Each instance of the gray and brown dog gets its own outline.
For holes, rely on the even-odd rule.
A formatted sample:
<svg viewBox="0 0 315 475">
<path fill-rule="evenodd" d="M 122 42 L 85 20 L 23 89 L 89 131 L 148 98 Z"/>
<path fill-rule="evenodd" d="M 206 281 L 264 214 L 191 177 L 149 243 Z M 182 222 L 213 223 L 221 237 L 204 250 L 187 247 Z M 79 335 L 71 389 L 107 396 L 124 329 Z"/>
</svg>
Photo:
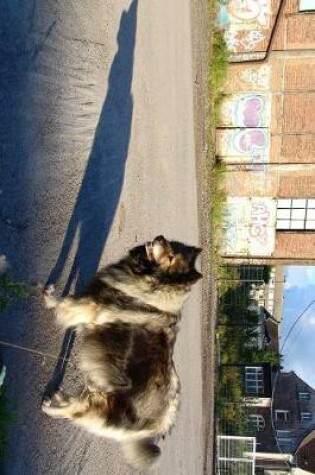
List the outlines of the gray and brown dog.
<svg viewBox="0 0 315 475">
<path fill-rule="evenodd" d="M 67 419 L 93 433 L 120 441 L 128 462 L 138 468 L 149 467 L 161 453 L 156 441 L 167 433 L 174 424 L 180 401 L 180 385 L 173 361 L 173 352 L 182 306 L 193 284 L 202 277 L 195 267 L 196 258 L 202 249 L 175 241 L 168 241 L 162 236 L 158 236 L 153 241 L 134 248 L 121 260 L 106 267 L 98 273 L 88 289 L 83 295 L 66 297 L 58 301 L 50 290 L 44 293 L 46 307 L 54 309 L 58 321 L 64 328 L 79 327 L 83 329 L 83 342 L 80 354 L 80 367 L 89 382 L 80 397 L 70 397 L 58 391 L 53 397 L 43 401 L 42 410 L 51 417 Z"/>
</svg>

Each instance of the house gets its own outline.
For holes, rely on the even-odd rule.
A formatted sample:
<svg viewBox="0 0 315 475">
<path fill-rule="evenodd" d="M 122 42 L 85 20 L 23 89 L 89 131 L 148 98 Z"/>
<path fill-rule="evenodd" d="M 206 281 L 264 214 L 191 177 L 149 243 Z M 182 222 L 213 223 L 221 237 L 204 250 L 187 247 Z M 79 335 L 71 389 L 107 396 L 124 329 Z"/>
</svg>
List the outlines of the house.
<svg viewBox="0 0 315 475">
<path fill-rule="evenodd" d="M 298 466 L 312 472 L 315 459 L 314 455 L 315 451 L 315 390 L 293 372 L 280 372 L 272 375 L 272 396 L 269 404 L 255 406 L 251 405 L 248 419 L 251 423 L 251 430 L 256 429 L 257 451 L 257 466 L 262 467 L 273 474 L 277 471 L 287 471 L 291 469 L 294 454 Z M 277 454 L 284 457 L 279 460 Z"/>
</svg>

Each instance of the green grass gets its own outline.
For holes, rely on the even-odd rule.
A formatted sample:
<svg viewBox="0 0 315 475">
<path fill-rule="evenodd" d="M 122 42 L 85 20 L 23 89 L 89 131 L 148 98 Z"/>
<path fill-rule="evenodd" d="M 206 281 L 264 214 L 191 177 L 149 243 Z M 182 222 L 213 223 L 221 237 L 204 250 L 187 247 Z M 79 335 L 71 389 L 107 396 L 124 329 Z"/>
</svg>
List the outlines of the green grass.
<svg viewBox="0 0 315 475">
<path fill-rule="evenodd" d="M 13 298 L 18 297 L 23 298 L 27 296 L 27 293 L 23 284 L 18 283 L 13 281 L 9 274 L 5 273 L 6 274 L 0 275 L 0 312 L 6 309 L 10 302 Z"/>
<path fill-rule="evenodd" d="M 216 127 L 219 119 L 220 107 L 224 98 L 226 97 L 225 88 L 225 84 L 227 77 L 229 58 L 229 53 L 222 31 L 215 31 L 212 41 L 211 50 L 211 62 L 208 80 L 208 85 L 211 103 L 211 109 L 208 123 L 210 127 Z"/>
<path fill-rule="evenodd" d="M 210 222 L 212 241 L 211 259 L 214 272 L 220 279 L 221 267 L 220 246 L 222 239 L 222 221 L 227 199 L 224 187 L 224 179 L 226 171 L 226 165 L 216 157 L 216 129 L 219 119 L 220 107 L 225 94 L 225 84 L 227 77 L 229 54 L 222 32 L 216 30 L 215 22 L 217 14 L 218 6 L 217 0 L 209 0 L 210 29 L 212 27 L 214 33 L 211 37 L 209 51 L 208 92 L 209 109 L 206 126 L 207 130 L 207 163 L 210 181 L 209 186 Z"/>
</svg>

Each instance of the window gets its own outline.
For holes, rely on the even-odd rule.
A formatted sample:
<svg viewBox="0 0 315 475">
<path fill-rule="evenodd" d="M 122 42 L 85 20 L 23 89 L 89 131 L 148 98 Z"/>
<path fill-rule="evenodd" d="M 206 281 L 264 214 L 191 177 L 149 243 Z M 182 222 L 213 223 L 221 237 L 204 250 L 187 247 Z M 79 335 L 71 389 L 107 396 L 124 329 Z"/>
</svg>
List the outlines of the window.
<svg viewBox="0 0 315 475">
<path fill-rule="evenodd" d="M 315 0 L 300 0 L 299 5 L 299 11 L 302 12 L 314 12 L 315 10 Z"/>
<path fill-rule="evenodd" d="M 291 452 L 293 448 L 293 441 L 290 437 L 287 437 L 283 438 L 277 438 L 277 440 L 282 452 Z"/>
<path fill-rule="evenodd" d="M 312 419 L 312 413 L 308 412 L 301 412 L 301 420 L 302 422 L 311 421 Z"/>
<path fill-rule="evenodd" d="M 291 434 L 292 433 L 288 430 L 277 430 L 276 432 L 277 438 L 289 438 Z"/>
<path fill-rule="evenodd" d="M 283 421 L 285 422 L 289 421 L 289 416 L 290 412 L 287 410 L 275 410 L 275 420 L 281 422 L 279 421 Z"/>
<path fill-rule="evenodd" d="M 300 401 L 305 400 L 310 400 L 310 393 L 306 392 L 299 392 L 298 395 Z"/>
<path fill-rule="evenodd" d="M 245 370 L 245 390 L 247 394 L 252 395 L 258 395 L 262 393 L 264 388 L 263 381 L 263 368 L 261 367 L 246 367 Z"/>
<path fill-rule="evenodd" d="M 288 430 L 277 430 L 276 433 L 277 441 L 281 449 L 281 451 L 286 452 L 290 452 L 292 449 L 292 443 L 291 432 Z"/>
<path fill-rule="evenodd" d="M 311 230 L 315 231 L 315 199 L 279 199 L 277 203 L 277 219 L 276 226 L 277 230 L 297 230 L 295 231 Z"/>
<path fill-rule="evenodd" d="M 265 421 L 262 415 L 252 414 L 247 416 L 247 427 L 249 431 L 253 430 L 257 432 L 260 432 L 264 430 L 265 426 Z"/>
</svg>

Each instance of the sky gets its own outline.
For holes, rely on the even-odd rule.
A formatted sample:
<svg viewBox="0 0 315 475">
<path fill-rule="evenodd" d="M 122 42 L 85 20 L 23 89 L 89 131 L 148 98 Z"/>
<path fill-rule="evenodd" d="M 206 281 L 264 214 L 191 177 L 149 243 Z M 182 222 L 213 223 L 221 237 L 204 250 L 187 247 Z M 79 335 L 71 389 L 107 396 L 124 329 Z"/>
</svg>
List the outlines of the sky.
<svg viewBox="0 0 315 475">
<path fill-rule="evenodd" d="M 281 352 L 284 356 L 283 365 L 285 371 L 293 370 L 300 377 L 315 389 L 315 283 L 315 266 L 288 266 L 285 271 L 285 285 L 283 311 L 283 320 L 281 329 L 280 350 L 284 346 Z M 287 335 L 296 320 L 313 300 L 314 301 L 295 326 L 287 340 L 285 341 Z"/>
</svg>

